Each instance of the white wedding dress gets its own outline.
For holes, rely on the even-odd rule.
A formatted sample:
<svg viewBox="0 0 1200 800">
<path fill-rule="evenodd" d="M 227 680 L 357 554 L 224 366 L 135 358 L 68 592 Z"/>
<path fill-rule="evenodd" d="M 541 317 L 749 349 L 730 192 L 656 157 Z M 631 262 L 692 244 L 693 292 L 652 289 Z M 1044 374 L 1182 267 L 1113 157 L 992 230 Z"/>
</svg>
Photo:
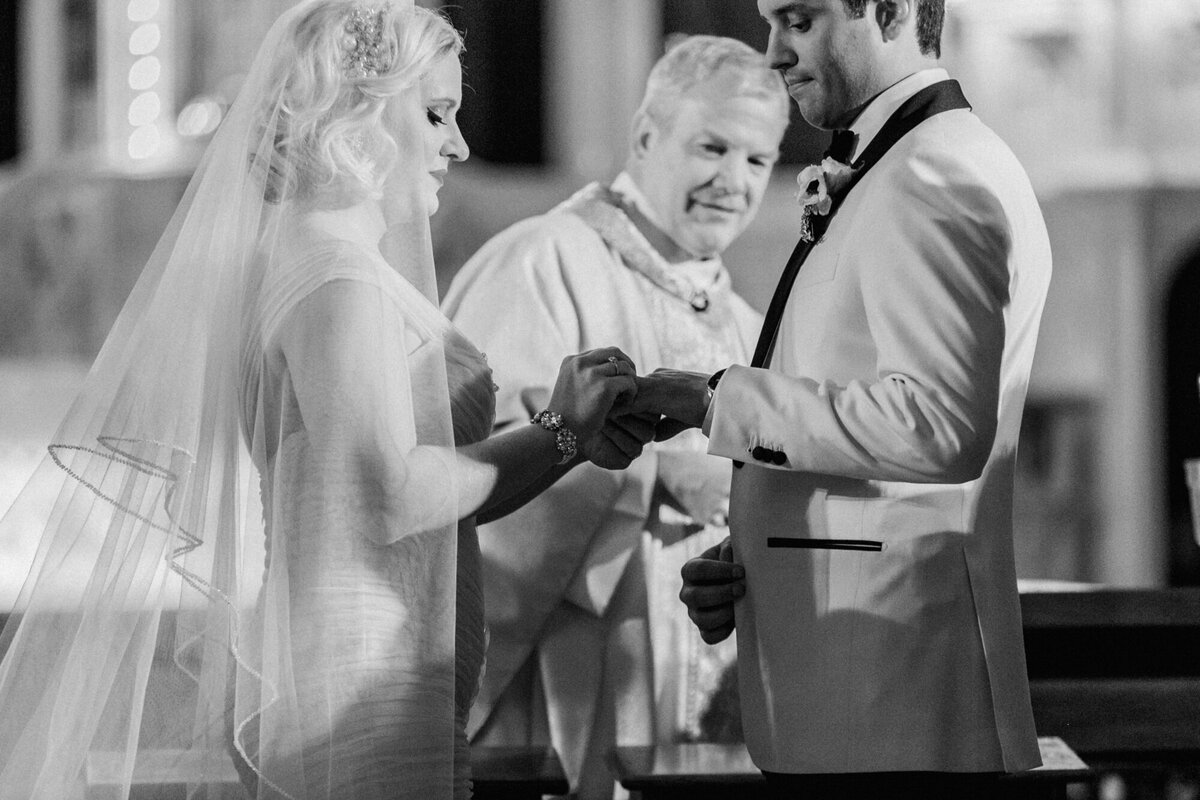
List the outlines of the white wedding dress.
<svg viewBox="0 0 1200 800">
<path fill-rule="evenodd" d="M 387 486 L 368 467 L 328 458 L 329 446 L 315 446 L 301 412 L 300 381 L 319 392 L 327 348 L 315 347 L 312 363 L 288 362 L 278 343 L 282 326 L 308 326 L 306 304 L 314 293 L 334 287 L 364 306 L 348 314 L 377 338 L 374 322 L 393 325 L 393 336 L 403 338 L 408 364 L 393 364 L 395 371 L 422 374 L 422 359 L 444 357 L 456 445 L 479 441 L 490 433 L 494 406 L 490 372 L 478 351 L 453 329 L 437 309 L 381 259 L 356 244 L 307 230 L 289 231 L 291 257 L 278 260 L 287 269 L 269 270 L 248 332 L 242 379 L 245 424 L 259 470 L 268 546 L 264 591 L 256 613 L 257 628 L 276 622 L 269 607 L 270 587 L 286 580 L 290 602 L 287 626 L 280 634 L 289 638 L 298 716 L 305 785 L 328 785 L 327 797 L 400 797 L 412 794 L 413 775 L 422 774 L 425 743 L 433 731 L 419 721 L 436 721 L 445 665 L 430 663 L 424 642 L 437 637 L 446 615 L 444 577 L 437 565 L 446 557 L 441 511 L 454 507 L 453 483 L 419 482 L 397 502 L 412 505 L 401 518 L 424 520 L 431 532 L 388 531 L 378 509 Z M 458 522 L 454 633 L 455 797 L 469 797 L 469 763 L 464 725 L 478 685 L 485 647 L 479 551 L 473 520 Z M 438 421 L 422 420 L 421 386 L 409 384 L 413 408 L 393 407 L 400 426 L 421 446 L 423 428 Z M 386 375 L 364 376 L 359 391 L 395 399 Z M 241 728 L 241 741 L 254 759 L 254 722 Z M 252 786 L 257 780 L 242 764 L 243 779 Z M 394 425 L 377 429 L 384 437 Z"/>
<path fill-rule="evenodd" d="M 424 139 L 433 122 L 420 88 L 422 68 L 401 51 L 381 105 L 374 80 L 346 75 L 338 64 L 328 85 L 339 99 L 323 112 L 307 82 L 317 64 L 313 35 L 334 50 L 344 49 L 351 5 L 305 0 L 285 13 L 267 35 L 250 70 L 37 471 L 0 523 L 0 538 L 41 530 L 34 562 L 0 637 L 0 800 L 51 800 L 96 794 L 124 799 L 147 783 L 186 783 L 189 799 L 223 800 L 247 785 L 254 800 L 444 800 L 470 795 L 464 725 L 485 650 L 474 525 L 459 522 L 457 445 L 489 434 L 494 404 L 490 373 L 481 356 L 438 311 L 429 227 L 429 181 Z M 343 158 L 380 143 L 379 186 L 359 183 L 343 170 L 325 174 L 317 134 L 337 133 L 371 102 L 386 110 L 385 126 L 342 144 Z M 394 32 L 428 14 L 407 0 L 391 0 L 377 11 Z"/>
</svg>

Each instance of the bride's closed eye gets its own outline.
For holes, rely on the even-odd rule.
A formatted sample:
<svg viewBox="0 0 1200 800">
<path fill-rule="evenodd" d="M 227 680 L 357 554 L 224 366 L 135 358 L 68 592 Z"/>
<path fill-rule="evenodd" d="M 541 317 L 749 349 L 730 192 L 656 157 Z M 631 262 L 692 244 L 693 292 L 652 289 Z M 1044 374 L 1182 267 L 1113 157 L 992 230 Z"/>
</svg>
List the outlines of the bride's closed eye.
<svg viewBox="0 0 1200 800">
<path fill-rule="evenodd" d="M 427 120 L 433 125 L 446 125 L 445 117 L 438 113 L 432 108 L 427 108 Z"/>
</svg>

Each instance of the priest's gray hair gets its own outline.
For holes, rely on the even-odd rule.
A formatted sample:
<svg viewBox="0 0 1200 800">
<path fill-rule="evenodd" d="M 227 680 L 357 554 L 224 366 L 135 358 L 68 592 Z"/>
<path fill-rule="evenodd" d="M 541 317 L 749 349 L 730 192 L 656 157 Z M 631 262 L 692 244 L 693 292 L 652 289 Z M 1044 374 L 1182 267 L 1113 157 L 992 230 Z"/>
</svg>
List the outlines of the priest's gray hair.
<svg viewBox="0 0 1200 800">
<path fill-rule="evenodd" d="M 692 91 L 712 84 L 719 79 L 733 79 L 728 88 L 729 96 L 752 96 L 775 102 L 782 120 L 786 123 L 790 111 L 789 98 L 782 76 L 766 66 L 764 55 L 741 41 L 726 37 L 706 35 L 695 35 L 680 38 L 672 47 L 669 41 L 667 51 L 654 66 L 648 78 L 645 94 L 639 109 L 660 124 L 668 126 L 672 123 L 681 100 Z"/>
</svg>

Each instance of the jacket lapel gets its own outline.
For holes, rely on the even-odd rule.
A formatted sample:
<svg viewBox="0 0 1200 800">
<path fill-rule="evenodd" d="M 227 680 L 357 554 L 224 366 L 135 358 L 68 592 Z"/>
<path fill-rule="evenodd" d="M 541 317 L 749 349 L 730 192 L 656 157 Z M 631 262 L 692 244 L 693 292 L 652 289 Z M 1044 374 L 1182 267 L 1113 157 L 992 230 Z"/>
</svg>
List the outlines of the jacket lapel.
<svg viewBox="0 0 1200 800">
<path fill-rule="evenodd" d="M 917 92 L 896 110 L 853 165 L 855 172 L 848 186 L 835 200 L 827 216 L 813 218 L 813 235 L 810 241 L 800 241 L 794 250 L 781 276 L 768 308 L 751 363 L 752 367 L 764 367 L 769 363 L 777 337 L 780 322 L 798 272 L 811 251 L 820 241 L 848 193 L 853 189 L 871 167 L 897 142 L 924 120 L 945 111 L 971 108 L 964 96 L 957 81 L 947 80 L 929 86 Z"/>
</svg>

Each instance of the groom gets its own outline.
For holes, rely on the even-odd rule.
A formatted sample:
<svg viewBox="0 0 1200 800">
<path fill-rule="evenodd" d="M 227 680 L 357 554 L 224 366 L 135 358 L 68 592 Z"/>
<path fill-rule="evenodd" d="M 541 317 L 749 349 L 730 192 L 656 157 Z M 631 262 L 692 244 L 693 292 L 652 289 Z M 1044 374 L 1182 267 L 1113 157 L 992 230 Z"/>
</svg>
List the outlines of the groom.
<svg viewBox="0 0 1200 800">
<path fill-rule="evenodd" d="M 973 115 L 958 86 L 938 65 L 944 0 L 758 0 L 759 12 L 770 27 L 767 57 L 808 122 L 831 131 L 845 166 L 829 160 L 807 175 L 796 224 L 802 235 L 771 303 L 751 367 L 733 365 L 714 375 L 662 370 L 640 380 L 636 406 L 664 414 L 660 435 L 697 425 L 709 436 L 709 452 L 733 460 L 729 541 L 686 564 L 682 597 L 707 642 L 720 641 L 736 628 L 744 728 L 749 751 L 777 797 L 979 797 L 994 789 L 996 774 L 1030 769 L 1040 763 L 1027 684 L 1012 548 L 1012 486 L 1018 430 L 1052 261 L 1043 220 L 1025 173 L 1006 146 Z"/>
</svg>

